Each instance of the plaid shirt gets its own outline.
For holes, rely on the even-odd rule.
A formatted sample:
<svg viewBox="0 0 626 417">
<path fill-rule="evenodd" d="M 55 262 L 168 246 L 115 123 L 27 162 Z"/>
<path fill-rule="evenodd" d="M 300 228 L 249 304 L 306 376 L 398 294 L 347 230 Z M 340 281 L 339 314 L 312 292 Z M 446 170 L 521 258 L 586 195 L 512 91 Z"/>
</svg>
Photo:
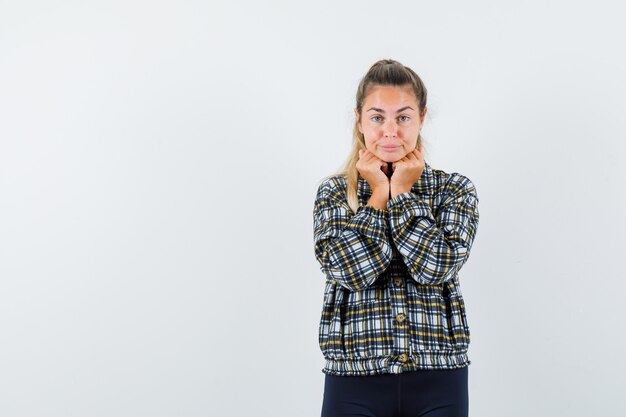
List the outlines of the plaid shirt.
<svg viewBox="0 0 626 417">
<path fill-rule="evenodd" d="M 436 169 L 426 163 L 422 175 L 409 192 L 399 194 L 388 201 L 386 211 L 366 205 L 372 191 L 366 180 L 359 176 L 358 183 L 359 210 L 353 214 L 346 202 L 346 176 L 335 175 L 328 177 L 319 185 L 313 210 L 315 256 L 326 279 L 319 331 L 319 345 L 325 359 L 324 373 L 334 375 L 368 375 L 424 369 L 450 369 L 470 365 L 467 353 L 470 340 L 470 333 L 457 274 L 468 259 L 479 221 L 477 192 L 472 182 L 465 176 Z"/>
</svg>

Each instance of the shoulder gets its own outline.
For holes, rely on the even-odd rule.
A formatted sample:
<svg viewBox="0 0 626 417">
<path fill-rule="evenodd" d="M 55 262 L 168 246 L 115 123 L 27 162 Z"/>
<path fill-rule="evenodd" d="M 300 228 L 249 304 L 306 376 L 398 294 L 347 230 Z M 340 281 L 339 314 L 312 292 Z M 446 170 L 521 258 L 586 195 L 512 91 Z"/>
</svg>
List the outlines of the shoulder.
<svg viewBox="0 0 626 417">
<path fill-rule="evenodd" d="M 435 193 L 442 193 L 451 196 L 457 196 L 463 194 L 470 194 L 477 198 L 477 191 L 474 183 L 469 177 L 458 172 L 447 172 L 443 170 L 435 168 L 432 168 L 433 177 L 435 185 Z"/>
<path fill-rule="evenodd" d="M 316 195 L 316 199 L 320 199 L 330 197 L 335 197 L 339 195 L 345 194 L 347 187 L 347 179 L 345 175 L 337 174 L 331 174 L 321 179 L 318 183 Z"/>
</svg>

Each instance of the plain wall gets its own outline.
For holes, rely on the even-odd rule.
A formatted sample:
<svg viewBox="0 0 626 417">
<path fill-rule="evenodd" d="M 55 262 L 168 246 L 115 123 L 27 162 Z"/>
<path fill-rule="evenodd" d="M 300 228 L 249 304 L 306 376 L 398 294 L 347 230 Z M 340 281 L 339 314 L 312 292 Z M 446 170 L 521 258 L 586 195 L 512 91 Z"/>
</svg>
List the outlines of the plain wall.
<svg viewBox="0 0 626 417">
<path fill-rule="evenodd" d="M 303 2 L 127 1 L 0 1 L 0 416 L 319 416 L 323 390 L 323 359 L 317 343 L 324 279 L 313 253 L 313 203 L 318 181 L 341 166 L 350 147 L 356 85 L 375 60 L 392 57 L 415 70 L 427 85 L 429 111 L 423 131 L 427 161 L 436 168 L 464 174 L 475 183 L 479 197 L 480 224 L 470 259 L 459 274 L 471 330 L 470 415 L 483 417 L 624 415 L 626 337 L 624 333 L 624 181 L 626 62 L 621 41 L 626 35 L 618 2 L 531 1 L 417 2 L 327 1 Z"/>
</svg>

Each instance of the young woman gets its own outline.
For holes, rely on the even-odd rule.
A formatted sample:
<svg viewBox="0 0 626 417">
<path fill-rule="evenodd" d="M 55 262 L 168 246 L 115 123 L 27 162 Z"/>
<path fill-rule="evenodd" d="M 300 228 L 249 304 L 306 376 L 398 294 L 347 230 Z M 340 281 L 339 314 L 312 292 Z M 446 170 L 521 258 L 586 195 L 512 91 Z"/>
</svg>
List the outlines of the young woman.
<svg viewBox="0 0 626 417">
<path fill-rule="evenodd" d="M 322 416 L 435 417 L 468 415 L 468 349 L 470 335 L 458 273 L 468 259 L 478 224 L 478 197 L 473 183 L 465 176 L 432 168 L 423 158 L 421 129 L 426 115 L 427 92 L 418 74 L 395 60 L 381 60 L 373 65 L 361 81 L 357 91 L 352 149 L 343 171 L 323 179 L 317 190 L 313 213 L 315 254 L 326 280 L 319 332 L 319 344 L 325 359 L 325 381 Z"/>
</svg>

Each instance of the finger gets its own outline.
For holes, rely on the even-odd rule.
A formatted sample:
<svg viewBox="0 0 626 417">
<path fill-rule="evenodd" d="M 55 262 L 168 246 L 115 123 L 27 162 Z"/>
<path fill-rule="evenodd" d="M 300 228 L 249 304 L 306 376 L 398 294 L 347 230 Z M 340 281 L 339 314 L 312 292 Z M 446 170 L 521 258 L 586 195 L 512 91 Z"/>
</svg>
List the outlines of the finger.
<svg viewBox="0 0 626 417">
<path fill-rule="evenodd" d="M 364 153 L 364 161 L 368 163 L 372 163 L 373 157 L 374 159 L 374 154 L 371 152 L 366 150 Z"/>
<path fill-rule="evenodd" d="M 369 152 L 370 156 L 369 160 L 371 163 L 375 163 L 372 161 L 375 161 L 381 164 L 386 163 L 372 152 Z"/>
<path fill-rule="evenodd" d="M 379 159 L 377 160 L 381 159 L 377 157 L 375 153 L 368 150 L 367 152 L 370 157 L 374 159 Z"/>
<path fill-rule="evenodd" d="M 378 158 L 378 163 L 380 168 L 387 174 L 388 172 L 388 163 L 379 159 Z"/>
<path fill-rule="evenodd" d="M 367 162 L 370 158 L 371 152 L 370 152 L 366 149 L 360 149 L 359 151 L 360 159 L 361 159 Z"/>
</svg>

